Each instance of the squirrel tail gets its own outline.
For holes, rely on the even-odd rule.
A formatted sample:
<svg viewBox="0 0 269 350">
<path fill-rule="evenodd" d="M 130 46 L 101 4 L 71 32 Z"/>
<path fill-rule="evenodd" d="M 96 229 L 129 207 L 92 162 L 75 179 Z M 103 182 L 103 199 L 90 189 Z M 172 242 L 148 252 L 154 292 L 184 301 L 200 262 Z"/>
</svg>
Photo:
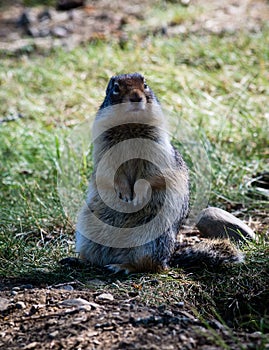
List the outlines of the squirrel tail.
<svg viewBox="0 0 269 350">
<path fill-rule="evenodd" d="M 221 265 L 235 263 L 240 263 L 244 261 L 244 254 L 235 246 L 227 239 L 207 239 L 191 246 L 183 247 L 178 246 L 169 263 L 173 267 L 192 267 L 192 268 L 205 266 L 206 267 L 218 267 Z"/>
</svg>

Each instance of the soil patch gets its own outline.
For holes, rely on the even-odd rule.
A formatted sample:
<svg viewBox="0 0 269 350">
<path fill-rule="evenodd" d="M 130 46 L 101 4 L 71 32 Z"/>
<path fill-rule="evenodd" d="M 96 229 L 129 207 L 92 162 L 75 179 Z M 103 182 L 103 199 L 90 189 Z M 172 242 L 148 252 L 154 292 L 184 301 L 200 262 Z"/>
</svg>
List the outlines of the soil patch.
<svg viewBox="0 0 269 350">
<path fill-rule="evenodd" d="M 259 333 L 248 334 L 241 332 L 235 332 L 214 319 L 206 323 L 199 321 L 190 309 L 182 303 L 152 307 L 140 304 L 134 297 L 127 294 L 120 297 L 112 291 L 105 293 L 91 289 L 83 290 L 76 290 L 77 285 L 65 285 L 43 288 L 35 288 L 30 285 L 17 285 L 1 292 L 0 304 L 2 308 L 2 317 L 0 331 L 0 347 L 4 349 L 152 349 L 223 349 L 223 341 L 231 349 L 241 349 L 241 344 L 245 344 L 243 349 L 256 349 L 262 342 L 264 337 Z"/>
<path fill-rule="evenodd" d="M 70 49 L 82 44 L 86 44 L 94 40 L 115 40 L 124 46 L 125 42 L 133 38 L 133 34 L 138 33 L 143 37 L 154 34 L 159 34 L 169 36 L 180 36 L 195 33 L 202 35 L 207 32 L 220 35 L 236 33 L 239 29 L 258 32 L 269 19 L 269 3 L 264 0 L 229 0 L 221 4 L 218 0 L 206 1 L 199 0 L 185 1 L 179 1 L 178 6 L 185 4 L 198 10 L 196 16 L 185 20 L 181 18 L 153 26 L 147 29 L 147 20 L 151 15 L 151 11 L 154 6 L 154 1 L 148 0 L 142 2 L 138 0 L 119 2 L 112 2 L 108 0 L 99 0 L 97 1 L 86 2 L 85 6 L 66 11 L 58 11 L 52 7 L 43 7 L 25 8 L 19 1 L 15 1 L 10 5 L 1 8 L 0 19 L 0 51 L 8 53 L 25 53 L 35 51 L 45 52 L 59 46 Z"/>
</svg>

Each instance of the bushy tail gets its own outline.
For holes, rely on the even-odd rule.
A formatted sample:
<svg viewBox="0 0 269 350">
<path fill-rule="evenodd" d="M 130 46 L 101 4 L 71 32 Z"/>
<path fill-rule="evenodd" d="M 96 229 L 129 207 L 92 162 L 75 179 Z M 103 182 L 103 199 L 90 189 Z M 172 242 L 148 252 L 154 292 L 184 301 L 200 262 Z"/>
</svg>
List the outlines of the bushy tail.
<svg viewBox="0 0 269 350">
<path fill-rule="evenodd" d="M 224 264 L 236 263 L 240 263 L 244 261 L 244 254 L 227 239 L 226 240 L 220 239 L 207 239 L 196 244 L 186 247 L 178 246 L 170 261 L 170 266 L 175 267 L 204 267 L 202 266 L 211 267 L 217 267 Z"/>
</svg>

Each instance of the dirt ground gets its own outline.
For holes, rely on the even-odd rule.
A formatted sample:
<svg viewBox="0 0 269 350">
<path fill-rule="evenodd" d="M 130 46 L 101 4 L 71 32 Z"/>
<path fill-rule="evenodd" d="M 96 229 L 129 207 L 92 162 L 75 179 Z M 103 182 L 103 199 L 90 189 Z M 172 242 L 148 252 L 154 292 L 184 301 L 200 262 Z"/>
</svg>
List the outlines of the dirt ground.
<svg viewBox="0 0 269 350">
<path fill-rule="evenodd" d="M 199 321 L 183 303 L 175 303 L 168 306 L 163 304 L 158 307 L 151 307 L 138 303 L 135 296 L 127 294 L 120 297 L 110 292 L 95 291 L 91 289 L 81 290 L 78 284 L 64 285 L 42 288 L 35 288 L 30 284 L 6 288 L 1 293 L 0 303 L 2 311 L 2 317 L 0 335 L 0 348 L 5 349 L 150 349 L 202 349 L 207 350 L 224 349 L 221 339 L 232 349 L 242 349 L 257 349 L 261 341 L 261 335 L 257 332 L 248 334 L 237 332 L 235 336 L 230 329 L 226 328 L 216 320 L 211 320 L 207 326 Z M 103 283 L 102 281 L 94 280 L 94 284 Z M 155 279 L 150 283 L 156 283 Z"/>
<path fill-rule="evenodd" d="M 230 349 L 258 349 L 262 337 L 260 333 L 234 332 L 220 324 L 217 320 L 210 320 L 207 325 L 197 319 L 190 306 L 180 302 L 152 307 L 138 301 L 136 292 L 116 294 L 115 289 L 109 288 L 109 281 L 94 278 L 90 288 L 85 288 L 79 281 L 58 285 L 33 285 L 25 281 L 1 281 L 0 286 L 0 348 L 5 349 L 165 349 L 198 349 L 211 350 L 224 349 L 223 340 Z M 145 5 L 140 1 L 117 2 L 117 9 L 111 1 L 102 0 L 93 2 L 84 8 L 58 13 L 53 9 L 49 9 L 52 19 L 37 19 L 43 9 L 38 8 L 28 10 L 32 32 L 17 24 L 23 10 L 21 5 L 13 5 L 2 10 L 0 14 L 0 49 L 13 53 L 32 45 L 36 48 L 49 48 L 60 45 L 71 48 L 81 43 L 85 43 L 97 38 L 104 39 L 112 36 L 119 40 L 125 40 L 125 24 L 139 25 L 142 18 L 141 11 Z M 193 0 L 192 4 L 198 4 L 207 9 L 197 20 L 184 23 L 168 25 L 165 29 L 166 35 L 176 35 L 180 33 L 208 31 L 219 34 L 223 32 L 231 33 L 241 28 L 252 31 L 258 31 L 269 17 L 269 3 L 265 1 L 231 0 L 224 2 L 216 0 L 209 1 Z M 154 279 L 148 283 L 159 283 Z M 148 1 L 146 6 L 151 6 Z"/>
<path fill-rule="evenodd" d="M 61 46 L 67 49 L 71 49 L 80 44 L 86 44 L 94 40 L 115 40 L 123 44 L 132 37 L 134 31 L 139 31 L 141 20 L 147 20 L 147 16 L 154 5 L 154 0 L 140 1 L 141 0 L 118 1 L 101 0 L 86 2 L 86 6 L 68 11 L 57 11 L 53 8 L 40 7 L 30 8 L 24 8 L 19 1 L 13 1 L 11 6 L 9 1 L 2 0 L 9 5 L 0 9 L 0 50 L 9 53 L 28 53 L 34 50 L 45 52 L 55 47 Z M 144 32 L 140 29 L 140 34 L 145 37 L 151 32 L 155 34 L 163 34 L 169 36 L 179 36 L 194 33 L 201 35 L 206 32 L 217 34 L 227 33 L 231 34 L 241 29 L 252 31 L 259 31 L 265 22 L 269 20 L 269 5 L 267 0 L 230 0 L 223 2 L 216 0 L 190 0 L 189 5 L 200 9 L 199 15 L 184 21 L 174 22 L 163 24 L 157 23 Z M 186 3 L 186 0 L 182 0 L 178 3 Z"/>
</svg>

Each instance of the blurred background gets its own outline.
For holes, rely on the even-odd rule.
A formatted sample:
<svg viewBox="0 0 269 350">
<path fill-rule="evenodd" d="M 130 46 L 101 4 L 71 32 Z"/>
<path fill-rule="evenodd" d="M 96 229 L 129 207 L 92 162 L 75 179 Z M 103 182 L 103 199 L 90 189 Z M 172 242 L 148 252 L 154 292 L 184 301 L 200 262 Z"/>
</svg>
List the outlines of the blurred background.
<svg viewBox="0 0 269 350">
<path fill-rule="evenodd" d="M 258 33 L 269 18 L 269 6 L 266 0 L 228 0 L 223 2 L 216 0 L 189 0 L 155 1 L 150 0 L 142 1 L 117 1 L 101 0 L 97 1 L 77 0 L 49 0 L 45 1 L 33 0 L 9 1 L 1 0 L 0 29 L 1 44 L 0 49 L 12 52 L 19 50 L 31 50 L 33 45 L 37 49 L 44 50 L 59 46 L 73 48 L 81 43 L 86 44 L 94 40 L 113 40 L 119 42 L 122 47 L 128 44 L 128 40 L 144 40 L 152 35 L 174 36 L 179 39 L 191 33 L 202 35 L 206 33 L 212 33 L 217 35 L 232 34 L 243 29 Z"/>
</svg>

